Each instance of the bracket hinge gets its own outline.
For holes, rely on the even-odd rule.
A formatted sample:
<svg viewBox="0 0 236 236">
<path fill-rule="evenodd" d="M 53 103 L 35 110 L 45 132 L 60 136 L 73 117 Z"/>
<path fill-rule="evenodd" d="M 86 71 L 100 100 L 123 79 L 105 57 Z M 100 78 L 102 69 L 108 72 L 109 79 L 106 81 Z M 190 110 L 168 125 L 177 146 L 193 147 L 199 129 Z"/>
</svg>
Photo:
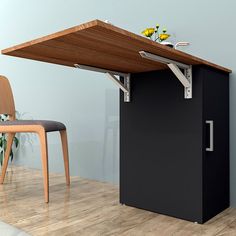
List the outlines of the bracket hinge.
<svg viewBox="0 0 236 236">
<path fill-rule="evenodd" d="M 113 81 L 124 93 L 124 102 L 130 102 L 130 74 L 128 74 L 124 76 L 123 75 L 124 80 L 124 84 L 113 74 L 109 72 L 106 72 L 107 75 L 109 79 Z"/>
<path fill-rule="evenodd" d="M 184 97 L 185 99 L 189 99 L 192 98 L 192 66 L 163 57 L 150 53 L 143 51 L 141 51 L 139 52 L 142 57 L 150 60 L 159 62 L 167 65 L 184 87 Z M 180 70 L 184 70 L 184 73 Z"/>
<path fill-rule="evenodd" d="M 192 98 L 192 66 L 189 67 L 184 69 L 184 75 L 182 72 L 176 64 L 170 63 L 171 64 L 167 64 L 167 65 L 179 80 L 183 85 L 184 87 L 184 97 L 185 99 L 189 99 Z"/>
<path fill-rule="evenodd" d="M 106 74 L 108 78 L 116 84 L 124 93 L 124 102 L 130 102 L 130 73 L 126 73 L 113 71 L 99 68 L 95 67 L 88 66 L 84 65 L 76 64 L 74 65 L 76 68 L 83 69 L 98 72 Z M 118 77 L 123 77 L 124 79 L 124 83 L 121 82 Z"/>
</svg>

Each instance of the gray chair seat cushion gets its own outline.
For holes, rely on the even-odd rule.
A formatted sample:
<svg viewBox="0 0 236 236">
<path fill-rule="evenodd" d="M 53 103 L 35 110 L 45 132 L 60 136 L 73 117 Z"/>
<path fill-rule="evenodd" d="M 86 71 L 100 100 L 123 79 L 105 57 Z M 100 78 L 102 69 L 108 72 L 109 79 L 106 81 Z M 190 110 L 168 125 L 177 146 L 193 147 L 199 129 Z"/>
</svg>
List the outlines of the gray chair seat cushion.
<svg viewBox="0 0 236 236">
<path fill-rule="evenodd" d="M 37 125 L 42 126 L 45 130 L 47 132 L 58 131 L 67 129 L 66 128 L 66 127 L 63 123 L 55 121 L 43 120 L 15 120 L 13 121 L 8 121 L 0 122 L 0 126 L 4 126 L 19 125 Z"/>
</svg>

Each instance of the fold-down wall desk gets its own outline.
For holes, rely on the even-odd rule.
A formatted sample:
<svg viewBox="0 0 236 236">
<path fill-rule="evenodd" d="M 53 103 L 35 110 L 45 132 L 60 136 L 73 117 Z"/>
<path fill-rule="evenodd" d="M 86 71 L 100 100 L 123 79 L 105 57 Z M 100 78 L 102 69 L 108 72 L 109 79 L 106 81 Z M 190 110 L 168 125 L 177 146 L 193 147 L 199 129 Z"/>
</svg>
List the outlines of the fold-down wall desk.
<svg viewBox="0 0 236 236">
<path fill-rule="evenodd" d="M 167 47 L 109 24 L 96 20 L 63 31 L 28 42 L 3 50 L 3 54 L 96 71 L 104 73 L 110 79 L 121 89 L 120 108 L 120 203 L 197 222 L 202 223 L 229 206 L 229 76 L 230 70 L 193 56 Z"/>
</svg>

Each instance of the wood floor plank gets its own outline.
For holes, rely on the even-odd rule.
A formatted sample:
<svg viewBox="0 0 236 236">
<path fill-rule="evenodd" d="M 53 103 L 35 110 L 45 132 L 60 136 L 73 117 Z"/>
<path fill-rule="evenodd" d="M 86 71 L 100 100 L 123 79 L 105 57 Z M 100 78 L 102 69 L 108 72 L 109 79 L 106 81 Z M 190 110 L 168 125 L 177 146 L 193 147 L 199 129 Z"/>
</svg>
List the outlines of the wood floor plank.
<svg viewBox="0 0 236 236">
<path fill-rule="evenodd" d="M 236 209 L 230 208 L 215 217 L 203 225 L 198 224 L 130 207 L 119 204 L 119 196 L 118 187 L 113 185 L 96 181 L 84 179 L 77 177 L 71 177 L 71 186 L 68 188 L 65 183 L 65 179 L 64 175 L 50 174 L 50 203 L 45 205 L 43 194 L 43 181 L 41 171 L 11 166 L 7 173 L 4 185 L 0 185 L 0 220 L 20 228 L 32 235 L 41 236 L 78 236 L 160 236 L 195 236 L 236 235 Z"/>
<path fill-rule="evenodd" d="M 148 236 L 156 235 L 167 236 L 171 235 L 180 236 L 212 236 L 216 235 L 223 229 L 228 226 L 230 222 L 233 222 L 236 216 L 236 209 L 228 209 L 222 213 L 203 225 L 190 222 L 162 215 L 159 215 L 152 219 L 136 227 L 121 234 L 121 236 L 133 236 L 131 235 L 139 236 L 143 235 Z M 236 234 L 236 228 L 235 230 L 235 236 Z"/>
</svg>

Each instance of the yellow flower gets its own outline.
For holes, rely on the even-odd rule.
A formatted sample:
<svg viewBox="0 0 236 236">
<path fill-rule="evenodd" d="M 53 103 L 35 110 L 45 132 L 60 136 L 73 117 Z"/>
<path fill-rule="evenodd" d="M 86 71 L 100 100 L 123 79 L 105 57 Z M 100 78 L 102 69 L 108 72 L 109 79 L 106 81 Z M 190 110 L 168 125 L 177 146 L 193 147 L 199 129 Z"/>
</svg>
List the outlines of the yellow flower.
<svg viewBox="0 0 236 236">
<path fill-rule="evenodd" d="M 169 34 L 163 33 L 164 34 L 160 34 L 159 38 L 162 42 L 163 41 L 169 38 L 171 36 Z"/>
<path fill-rule="evenodd" d="M 142 34 L 147 37 L 151 37 L 155 31 L 155 29 L 153 28 L 146 28 L 143 32 L 142 30 Z"/>
</svg>

